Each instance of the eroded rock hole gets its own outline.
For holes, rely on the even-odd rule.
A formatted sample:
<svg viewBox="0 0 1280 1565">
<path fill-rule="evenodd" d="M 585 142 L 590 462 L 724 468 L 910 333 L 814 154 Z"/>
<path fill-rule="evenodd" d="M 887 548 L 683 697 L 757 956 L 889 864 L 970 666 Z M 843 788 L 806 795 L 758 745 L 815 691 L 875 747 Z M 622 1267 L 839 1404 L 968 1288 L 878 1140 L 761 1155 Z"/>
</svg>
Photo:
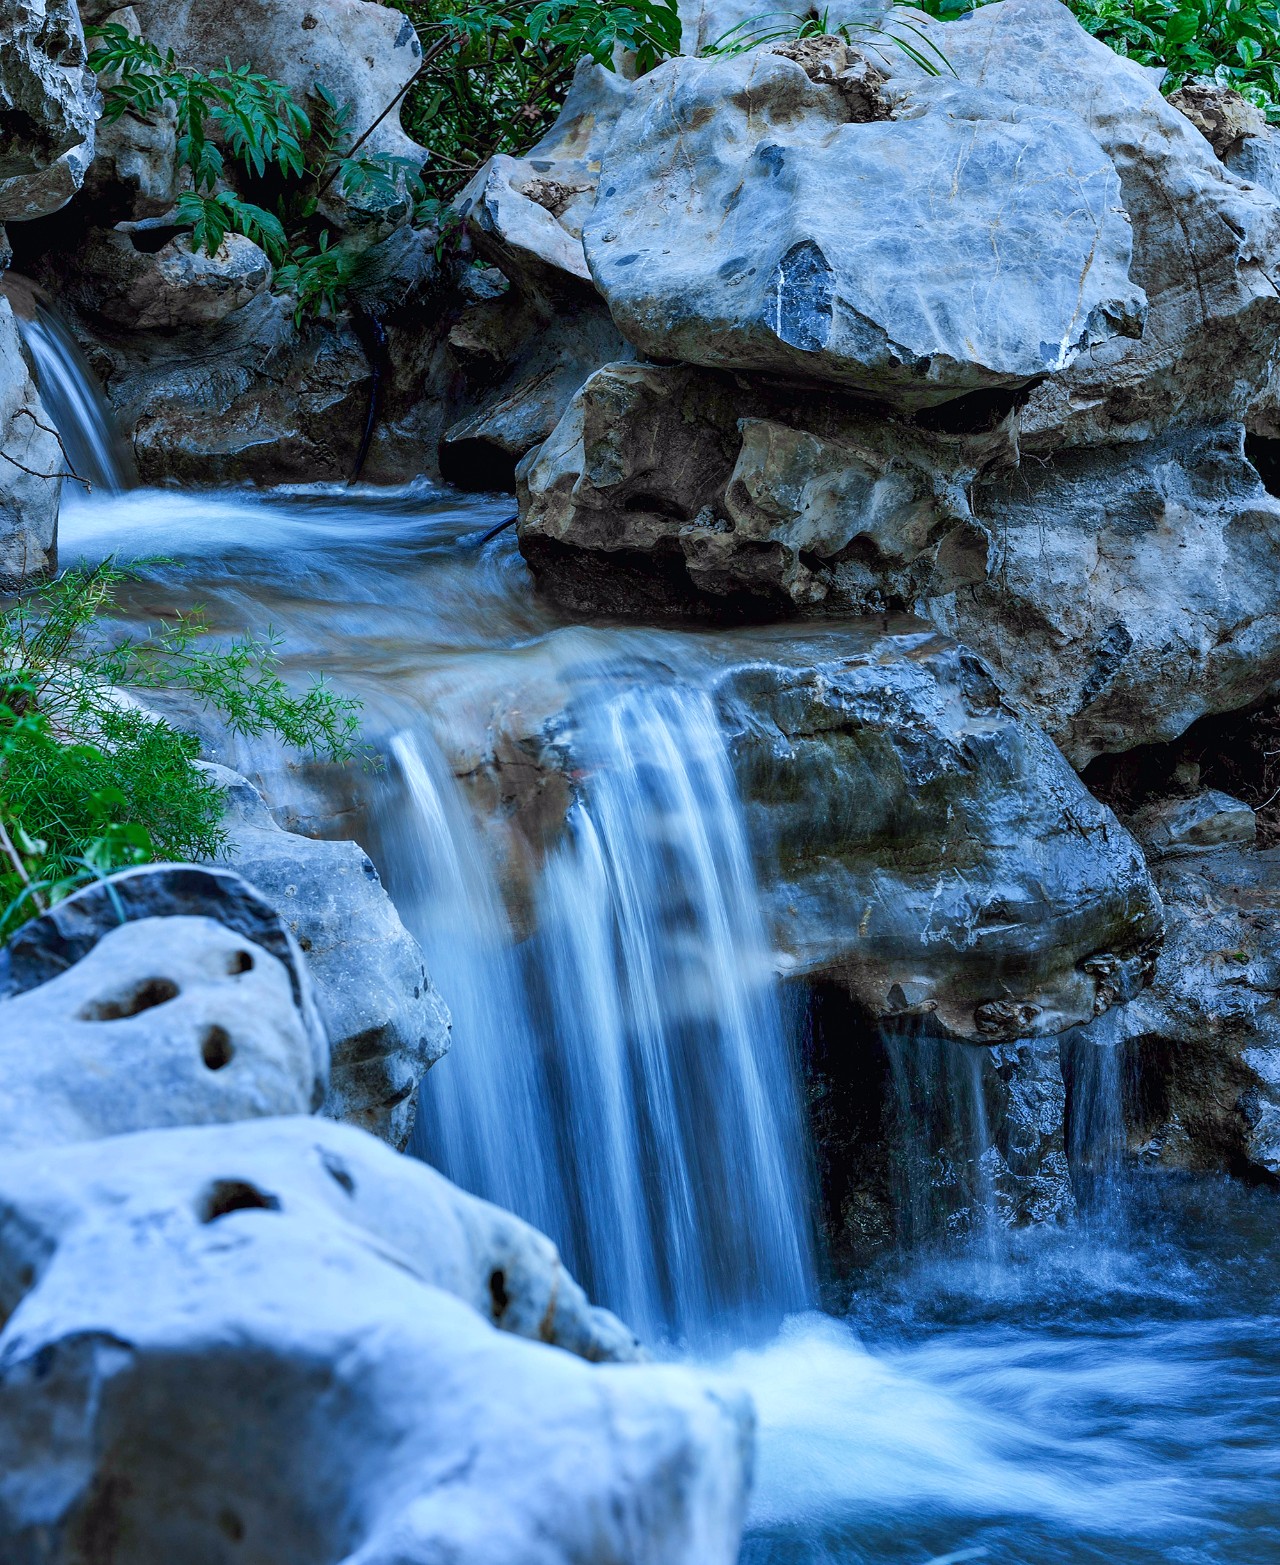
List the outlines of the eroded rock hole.
<svg viewBox="0 0 1280 1565">
<path fill-rule="evenodd" d="M 1257 472 L 1266 490 L 1273 496 L 1280 495 L 1280 439 L 1268 438 L 1247 433 L 1244 444 L 1245 456 Z"/>
<path fill-rule="evenodd" d="M 180 992 L 178 985 L 168 978 L 152 977 L 141 981 L 123 994 L 87 1003 L 79 1012 L 79 1019 L 86 1021 L 108 1021 L 131 1017 L 176 998 Z"/>
<path fill-rule="evenodd" d="M 214 1025 L 206 1029 L 201 1041 L 201 1055 L 204 1065 L 211 1071 L 221 1070 L 230 1063 L 234 1055 L 234 1048 L 226 1030 L 220 1026 Z"/>
<path fill-rule="evenodd" d="M 320 1155 L 322 1165 L 330 1176 L 348 1196 L 355 1196 L 355 1181 L 344 1162 L 334 1154 L 322 1149 Z"/>
<path fill-rule="evenodd" d="M 200 1221 L 207 1224 L 237 1211 L 256 1210 L 278 1211 L 281 1205 L 276 1197 L 262 1191 L 247 1181 L 229 1179 L 214 1181 L 205 1192 L 199 1204 Z"/>
<path fill-rule="evenodd" d="M 505 1270 L 496 1267 L 492 1272 L 489 1279 L 489 1289 L 492 1302 L 495 1321 L 501 1320 L 510 1302 L 506 1282 Z"/>
<path fill-rule="evenodd" d="M 254 958 L 248 950 L 238 950 L 229 956 L 227 964 L 227 970 L 230 975 L 238 975 L 252 970 L 254 966 Z"/>
</svg>

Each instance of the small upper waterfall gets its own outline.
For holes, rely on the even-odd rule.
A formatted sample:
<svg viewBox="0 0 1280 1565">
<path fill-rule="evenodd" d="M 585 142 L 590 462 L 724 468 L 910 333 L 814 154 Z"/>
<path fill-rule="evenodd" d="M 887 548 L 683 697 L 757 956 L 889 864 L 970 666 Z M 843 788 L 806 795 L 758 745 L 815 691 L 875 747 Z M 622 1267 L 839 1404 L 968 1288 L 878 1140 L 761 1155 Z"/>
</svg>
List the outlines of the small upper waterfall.
<svg viewBox="0 0 1280 1565">
<path fill-rule="evenodd" d="M 88 363 L 70 331 L 38 290 L 21 278 L 5 277 L 5 291 L 14 303 L 20 332 L 35 364 L 35 376 L 42 402 L 60 437 L 69 471 L 95 491 L 119 493 L 135 482 L 129 452 L 116 427 L 112 413 Z"/>
</svg>

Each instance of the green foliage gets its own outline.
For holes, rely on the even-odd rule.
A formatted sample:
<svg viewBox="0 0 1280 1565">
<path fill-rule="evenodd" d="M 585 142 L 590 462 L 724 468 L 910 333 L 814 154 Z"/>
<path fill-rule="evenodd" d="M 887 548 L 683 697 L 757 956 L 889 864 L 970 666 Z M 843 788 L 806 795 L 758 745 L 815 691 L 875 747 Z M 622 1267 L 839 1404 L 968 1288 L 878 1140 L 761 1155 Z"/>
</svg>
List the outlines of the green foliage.
<svg viewBox="0 0 1280 1565">
<path fill-rule="evenodd" d="M 680 48 L 680 23 L 674 0 L 636 0 L 630 4 L 606 4 L 596 0 L 546 0 L 531 6 L 521 0 L 489 0 L 458 6 L 455 0 L 389 0 L 412 19 L 424 44 L 424 68 L 407 98 L 403 117 L 407 131 L 432 151 L 424 176 L 430 199 L 446 202 L 492 153 L 521 154 L 549 128 L 559 110 L 578 60 L 585 55 L 612 69 L 615 49 L 630 55 L 638 72 L 647 71 Z"/>
<path fill-rule="evenodd" d="M 321 196 L 335 182 L 346 199 L 395 201 L 403 189 L 411 198 L 424 194 L 415 164 L 404 158 L 359 156 L 350 104 L 342 104 L 320 83 L 315 87 L 313 112 L 308 113 L 283 85 L 244 66 L 203 73 L 178 64 L 173 56 L 115 22 L 88 28 L 93 44 L 89 64 L 104 80 L 105 119 L 114 120 L 127 113 L 150 121 L 172 102 L 177 116 L 177 161 L 192 183 L 176 202 L 177 222 L 190 228 L 193 247 L 213 256 L 229 233 L 241 233 L 260 245 L 276 267 L 276 288 L 296 291 L 295 319 L 340 308 L 355 267 L 318 220 Z M 228 186 L 233 174 L 256 200 Z"/>
<path fill-rule="evenodd" d="M 945 56 L 929 35 L 911 20 L 912 13 L 920 14 L 921 7 L 911 4 L 894 4 L 886 19 L 872 26 L 853 27 L 846 24 L 832 25 L 827 9 L 819 15 L 773 11 L 745 19 L 702 50 L 704 56 L 719 57 L 736 55 L 763 44 L 812 37 L 835 36 L 870 53 L 880 52 L 889 43 L 929 74 L 938 75 L 950 68 Z"/>
<path fill-rule="evenodd" d="M 115 687 L 182 692 L 203 709 L 216 711 L 230 731 L 249 736 L 270 734 L 311 755 L 346 761 L 356 751 L 358 706 L 317 680 L 297 695 L 280 680 L 275 638 L 244 638 L 219 647 L 209 642 L 199 615 L 180 617 L 150 636 L 104 641 L 103 624 L 124 573 L 109 565 L 73 569 L 17 598 L 0 619 L 0 852 L 0 936 L 85 880 L 155 858 L 214 857 L 223 844 L 221 792 L 190 765 L 199 753 L 199 739 L 127 703 Z"/>
<path fill-rule="evenodd" d="M 1167 68 L 1162 90 L 1171 93 L 1192 77 L 1233 88 L 1266 113 L 1269 120 L 1280 123 L 1280 7 L 1255 0 L 1066 0 L 1083 27 L 1121 54 L 1144 65 Z M 924 10 L 942 19 L 953 19 L 973 8 L 974 0 L 920 0 Z"/>
</svg>

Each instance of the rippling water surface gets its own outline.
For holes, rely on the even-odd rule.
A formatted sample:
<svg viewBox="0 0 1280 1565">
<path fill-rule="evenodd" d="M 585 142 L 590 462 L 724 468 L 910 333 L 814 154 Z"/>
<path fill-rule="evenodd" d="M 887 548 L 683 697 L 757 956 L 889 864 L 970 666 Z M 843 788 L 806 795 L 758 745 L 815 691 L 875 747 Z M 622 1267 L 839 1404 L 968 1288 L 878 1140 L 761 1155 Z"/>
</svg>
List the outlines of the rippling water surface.
<svg viewBox="0 0 1280 1565">
<path fill-rule="evenodd" d="M 1015 1235 L 1004 1244 L 886 1264 L 862 1280 L 843 1317 L 794 1314 L 768 1345 L 741 1349 L 715 1367 L 750 1387 L 761 1417 L 757 1481 L 743 1565 L 1095 1565 L 1280 1565 L 1280 1271 L 1276 1195 L 1211 1181 L 1145 1180 L 1107 1204 L 1109 1215 L 1066 1231 Z M 461 498 L 419 488 L 388 496 L 320 490 L 268 496 L 135 493 L 67 507 L 62 557 L 151 559 L 125 593 L 127 613 L 141 619 L 202 603 L 217 631 L 275 626 L 291 670 L 321 670 L 365 699 L 368 723 L 388 745 L 435 708 L 433 691 L 471 676 L 487 689 L 496 657 L 507 672 L 555 652 L 557 667 L 607 662 L 616 691 L 643 687 L 644 668 L 692 669 L 697 638 L 638 630 L 570 627 L 536 598 L 508 531 L 484 542 L 511 502 Z M 448 823 L 448 800 L 439 818 L 451 855 L 443 870 L 475 926 L 441 945 L 432 967 L 461 1021 L 450 1069 L 465 1057 L 466 1029 L 498 1010 L 511 1037 L 535 1038 L 538 1019 L 522 1012 L 524 981 L 493 895 L 473 889 L 479 847 Z M 583 925 L 569 954 L 606 989 L 615 958 L 586 963 Z M 432 794 L 409 747 L 398 773 L 409 793 Z M 743 1036 L 777 1024 L 755 990 Z M 448 969 L 466 939 L 477 941 L 476 970 Z M 571 910 L 582 878 L 563 892 L 552 881 L 546 895 Z M 605 820 L 612 799 L 603 793 L 582 842 Z"/>
</svg>

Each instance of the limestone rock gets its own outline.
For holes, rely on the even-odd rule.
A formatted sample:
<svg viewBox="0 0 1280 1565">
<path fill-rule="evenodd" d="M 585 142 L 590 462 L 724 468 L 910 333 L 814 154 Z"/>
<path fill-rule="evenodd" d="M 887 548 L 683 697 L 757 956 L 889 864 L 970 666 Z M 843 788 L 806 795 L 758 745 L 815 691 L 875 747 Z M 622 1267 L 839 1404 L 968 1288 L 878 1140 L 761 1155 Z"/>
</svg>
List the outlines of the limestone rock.
<svg viewBox="0 0 1280 1565">
<path fill-rule="evenodd" d="M 272 268 L 261 247 L 239 234 L 228 234 L 214 257 L 192 247 L 190 239 L 160 218 L 89 233 L 76 262 L 77 270 L 86 281 L 97 315 L 117 326 L 142 332 L 213 326 L 263 295 L 271 282 Z"/>
<path fill-rule="evenodd" d="M 268 951 L 208 917 L 134 918 L 106 932 L 77 963 L 38 986 L 0 1002 L 0 1147 L 10 1151 L 87 1140 L 155 1126 L 195 1124 L 310 1111 L 324 1097 L 328 1058 L 317 1057 L 292 992 L 288 969 Z"/>
<path fill-rule="evenodd" d="M 485 163 L 455 202 L 477 250 L 526 292 L 552 296 L 592 280 L 582 248 L 582 227 L 595 199 L 602 156 L 634 87 L 624 76 L 583 59 L 554 126 L 522 159 L 499 154 Z"/>
<path fill-rule="evenodd" d="M 1099 143 L 1119 175 L 1121 204 L 1133 222 L 1132 278 L 1148 297 L 1146 324 L 1140 338 L 1100 340 L 1036 391 L 1023 415 L 1024 449 L 1147 438 L 1174 420 L 1210 423 L 1242 418 L 1267 376 L 1276 350 L 1280 297 L 1273 279 L 1280 275 L 1280 205 L 1262 188 L 1247 186 L 1219 163 L 1212 146 L 1186 116 L 1161 97 L 1157 74 L 1123 58 L 1088 35 L 1059 0 L 1001 0 L 933 33 L 962 83 L 1045 112 L 1076 116 Z M 913 79 L 917 69 L 905 61 L 894 81 Z"/>
<path fill-rule="evenodd" d="M 758 857 L 756 871 L 773 942 L 787 975 L 829 979 L 847 986 L 869 1016 L 889 1020 L 926 1016 L 942 1035 L 986 1044 L 1049 1035 L 1089 1019 L 1139 988 L 1160 930 L 1160 907 L 1137 845 L 1085 788 L 1044 735 L 1013 714 L 978 659 L 918 621 L 876 618 L 800 634 L 792 627 L 636 638 L 637 678 L 676 677 L 706 689 L 720 718 Z M 556 633 L 516 656 L 488 660 L 485 679 L 432 675 L 431 700 L 440 746 L 494 831 L 504 884 L 519 899 L 533 864 L 552 847 L 582 783 L 575 701 L 599 667 L 580 631 Z M 513 907 L 517 927 L 528 926 L 528 908 Z"/>
<path fill-rule="evenodd" d="M 66 467 L 63 451 L 34 384 L 9 300 L 0 294 L 0 590 L 11 591 L 28 578 L 49 572 L 56 563 L 57 524 L 63 475 Z"/>
<path fill-rule="evenodd" d="M 319 1121 L 282 1121 L 145 1135 L 0 1162 L 0 1453 L 0 1552 L 66 1565 L 83 1558 L 86 1538 L 104 1565 L 158 1565 L 178 1560 L 348 1560 L 353 1565 L 475 1565 L 501 1559 L 540 1565 L 732 1565 L 737 1553 L 749 1460 L 750 1414 L 744 1399 L 681 1368 L 581 1361 L 626 1355 L 631 1343 L 613 1318 L 589 1309 L 543 1237 L 356 1131 Z"/>
<path fill-rule="evenodd" d="M 1131 824 L 1135 834 L 1149 853 L 1162 854 L 1208 851 L 1229 843 L 1253 846 L 1257 824 L 1254 810 L 1242 801 L 1215 789 L 1209 789 L 1190 798 L 1166 800 L 1140 813 Z"/>
<path fill-rule="evenodd" d="M 785 27 L 793 29 L 801 18 L 824 18 L 829 28 L 848 27 L 855 30 L 862 24 L 877 24 L 889 8 L 885 0 L 837 0 L 831 5 L 800 5 L 790 12 L 772 12 L 761 9 L 756 0 L 679 0 L 678 8 L 682 25 L 681 54 L 695 56 L 716 44 L 748 42 L 762 33 Z"/>
<path fill-rule="evenodd" d="M 989 531 L 974 520 L 968 496 L 977 479 L 1017 464 L 1014 421 L 1007 415 L 972 433 L 871 414 L 859 403 L 828 397 L 818 402 L 689 367 L 609 363 L 583 385 L 554 432 L 522 472 L 521 550 L 545 586 L 574 607 L 598 610 L 761 615 L 799 610 L 873 610 L 948 593 L 986 579 Z"/>
<path fill-rule="evenodd" d="M 1141 330 L 1145 299 L 1128 277 L 1131 236 L 1113 163 L 1078 118 L 938 77 L 888 85 L 892 118 L 865 120 L 865 93 L 855 106 L 838 79 L 813 81 L 799 62 L 768 50 L 726 59 L 670 61 L 636 83 L 605 154 L 596 203 L 582 231 L 590 270 L 621 331 L 645 355 L 836 385 L 909 411 L 974 393 L 1011 392 L 1062 370 L 1091 345 Z"/>
<path fill-rule="evenodd" d="M 1207 81 L 1189 81 L 1168 96 L 1168 102 L 1182 112 L 1210 143 L 1219 159 L 1228 165 L 1232 153 L 1244 138 L 1263 136 L 1266 132 L 1266 116 L 1235 90 Z"/>
<path fill-rule="evenodd" d="M 0 223 L 28 220 L 59 210 L 80 189 L 86 169 L 93 156 L 94 127 L 101 106 L 93 77 L 86 69 L 85 40 L 74 0 L 1 0 L 0 15 Z"/>
<path fill-rule="evenodd" d="M 448 1049 L 450 1020 L 446 1007 L 428 977 L 420 948 L 404 927 L 369 858 L 356 842 L 316 840 L 279 829 L 255 789 L 242 777 L 219 766 L 203 768 L 227 790 L 228 863 L 274 907 L 304 954 L 330 1044 L 330 1087 L 321 1112 L 371 1131 L 400 1149 L 408 1142 L 416 1114 L 418 1088 L 427 1070 Z"/>
<path fill-rule="evenodd" d="M 1255 850 L 1234 841 L 1202 852 L 1158 857 L 1151 867 L 1165 905 L 1167 932 L 1151 987 L 1083 1032 L 1082 1038 L 1104 1046 L 1126 1048 L 1143 1091 L 1130 1112 L 1130 1149 L 1149 1163 L 1164 1168 L 1222 1172 L 1250 1171 L 1280 1177 L 1280 849 Z"/>
</svg>

